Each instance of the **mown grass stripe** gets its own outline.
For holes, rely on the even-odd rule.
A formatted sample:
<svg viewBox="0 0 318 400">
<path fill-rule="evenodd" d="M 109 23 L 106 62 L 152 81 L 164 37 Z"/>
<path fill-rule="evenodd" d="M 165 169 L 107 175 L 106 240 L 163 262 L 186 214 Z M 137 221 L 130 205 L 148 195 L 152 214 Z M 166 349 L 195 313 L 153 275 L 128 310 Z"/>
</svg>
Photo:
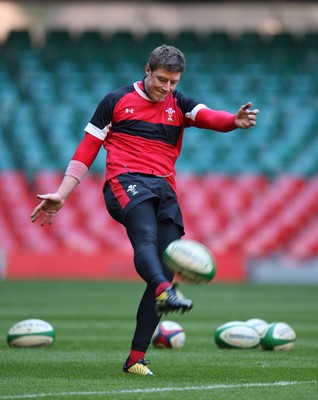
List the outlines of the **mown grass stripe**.
<svg viewBox="0 0 318 400">
<path fill-rule="evenodd" d="M 263 383 L 223 384 L 219 384 L 203 386 L 175 387 L 149 388 L 106 391 L 87 391 L 52 393 L 53 392 L 46 393 L 30 394 L 10 395 L 0 396 L 0 400 L 27 399 L 39 399 L 47 397 L 62 396 L 89 396 L 112 395 L 110 396 L 125 394 L 151 393 L 166 392 L 209 390 L 224 389 L 238 389 L 243 388 L 266 387 L 279 387 L 297 385 L 301 385 L 316 384 L 316 381 L 279 381 L 281 382 Z"/>
</svg>

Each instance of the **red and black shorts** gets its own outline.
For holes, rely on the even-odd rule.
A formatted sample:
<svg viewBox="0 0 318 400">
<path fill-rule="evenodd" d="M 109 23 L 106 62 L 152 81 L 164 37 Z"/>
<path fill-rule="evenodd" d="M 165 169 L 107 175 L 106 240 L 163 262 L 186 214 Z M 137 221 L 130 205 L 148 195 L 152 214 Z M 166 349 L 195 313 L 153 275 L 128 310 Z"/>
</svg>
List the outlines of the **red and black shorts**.
<svg viewBox="0 0 318 400">
<path fill-rule="evenodd" d="M 118 176 L 106 183 L 104 190 L 104 196 L 107 209 L 110 215 L 117 221 L 125 225 L 125 217 L 131 208 L 144 201 L 152 198 L 157 199 L 157 218 L 159 222 L 170 218 L 173 222 L 181 227 L 183 232 L 184 227 L 182 215 L 176 194 L 165 178 L 160 177 L 153 175 L 134 173 L 126 173 Z"/>
</svg>

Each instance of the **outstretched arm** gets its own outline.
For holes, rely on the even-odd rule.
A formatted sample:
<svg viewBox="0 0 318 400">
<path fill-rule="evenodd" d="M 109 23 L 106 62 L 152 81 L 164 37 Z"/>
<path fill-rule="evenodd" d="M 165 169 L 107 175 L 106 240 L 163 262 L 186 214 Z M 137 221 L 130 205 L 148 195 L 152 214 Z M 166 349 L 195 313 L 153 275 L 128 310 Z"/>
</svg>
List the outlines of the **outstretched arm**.
<svg viewBox="0 0 318 400">
<path fill-rule="evenodd" d="M 203 105 L 199 105 L 193 109 L 191 113 L 187 114 L 188 120 L 190 126 L 194 126 L 200 128 L 213 130 L 223 132 L 228 132 L 238 128 L 246 129 L 256 125 L 256 115 L 260 112 L 257 109 L 253 110 L 249 110 L 253 103 L 249 102 L 240 107 L 240 108 L 236 114 L 221 110 L 214 110 L 207 107 Z"/>
<path fill-rule="evenodd" d="M 42 217 L 41 226 L 44 226 L 47 222 L 51 225 L 57 212 L 62 208 L 67 198 L 81 181 L 87 172 L 90 166 L 96 157 L 102 144 L 101 140 L 87 133 L 77 149 L 67 169 L 63 180 L 58 190 L 54 193 L 37 195 L 37 197 L 43 201 L 32 211 L 31 218 L 32 222 L 36 222 L 40 216 Z"/>
</svg>

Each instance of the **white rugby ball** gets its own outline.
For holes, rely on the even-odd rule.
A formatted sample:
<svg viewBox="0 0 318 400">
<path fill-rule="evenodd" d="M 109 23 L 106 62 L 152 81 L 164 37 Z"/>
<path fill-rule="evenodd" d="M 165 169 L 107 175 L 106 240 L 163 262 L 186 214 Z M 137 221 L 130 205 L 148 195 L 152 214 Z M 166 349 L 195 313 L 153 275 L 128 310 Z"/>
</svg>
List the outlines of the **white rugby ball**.
<svg viewBox="0 0 318 400">
<path fill-rule="evenodd" d="M 296 334 L 292 327 L 286 323 L 282 322 L 274 322 L 269 325 L 267 329 L 264 333 L 261 339 L 261 345 L 264 350 L 280 351 L 281 350 L 289 351 L 294 347 L 296 339 Z"/>
<path fill-rule="evenodd" d="M 186 336 L 182 326 L 177 323 L 173 321 L 161 321 L 158 325 L 152 337 L 152 343 L 154 347 L 164 349 L 179 349 L 183 347 L 185 343 Z"/>
<path fill-rule="evenodd" d="M 51 345 L 55 340 L 55 331 L 51 324 L 45 321 L 38 319 L 28 319 L 19 322 L 13 325 L 9 330 L 7 336 L 7 341 L 10 347 L 45 347 Z"/>
<path fill-rule="evenodd" d="M 241 321 L 232 321 L 224 324 L 220 326 L 216 329 L 214 337 L 216 345 L 220 348 L 235 349 L 248 349 L 255 348 L 259 345 L 260 341 L 260 337 L 257 331 L 252 327 L 245 322 Z"/>
<path fill-rule="evenodd" d="M 246 321 L 246 323 L 254 328 L 259 334 L 262 338 L 263 333 L 265 332 L 269 325 L 269 323 L 262 319 L 257 318 L 253 318 Z"/>
<path fill-rule="evenodd" d="M 207 247 L 196 241 L 188 239 L 179 239 L 181 240 L 176 240 L 170 243 L 165 250 L 163 256 L 163 260 L 166 266 L 185 280 L 191 283 L 207 283 L 214 278 L 216 271 L 216 267 L 214 257 Z"/>
</svg>

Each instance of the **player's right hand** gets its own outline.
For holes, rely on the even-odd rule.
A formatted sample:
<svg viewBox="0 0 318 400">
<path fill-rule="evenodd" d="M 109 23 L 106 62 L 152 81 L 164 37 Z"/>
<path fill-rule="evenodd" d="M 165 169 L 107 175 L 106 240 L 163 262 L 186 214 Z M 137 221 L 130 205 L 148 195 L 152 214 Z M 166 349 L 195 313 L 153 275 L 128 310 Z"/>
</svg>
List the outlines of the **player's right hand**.
<svg viewBox="0 0 318 400">
<path fill-rule="evenodd" d="M 57 212 L 61 209 L 64 204 L 65 200 L 61 198 L 61 196 L 57 193 L 50 194 L 38 195 L 36 196 L 43 201 L 36 207 L 35 207 L 31 215 L 32 222 L 36 222 L 40 216 L 42 217 L 41 226 L 44 226 L 47 222 L 51 225 Z"/>
</svg>

